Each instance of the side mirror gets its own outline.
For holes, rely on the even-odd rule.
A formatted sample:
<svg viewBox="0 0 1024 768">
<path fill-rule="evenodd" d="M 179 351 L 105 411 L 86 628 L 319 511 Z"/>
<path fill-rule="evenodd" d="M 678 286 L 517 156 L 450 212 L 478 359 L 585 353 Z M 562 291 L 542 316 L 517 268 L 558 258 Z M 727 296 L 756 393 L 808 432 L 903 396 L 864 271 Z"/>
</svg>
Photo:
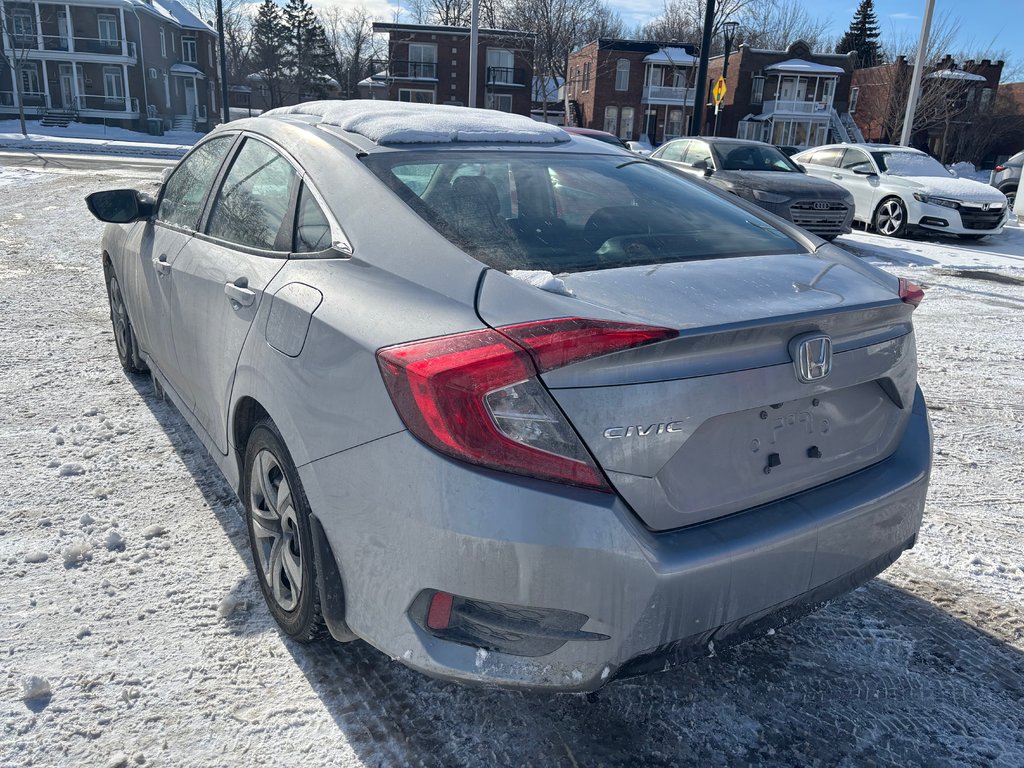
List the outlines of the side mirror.
<svg viewBox="0 0 1024 768">
<path fill-rule="evenodd" d="M 86 197 L 86 203 L 89 210 L 100 221 L 123 224 L 149 219 L 155 212 L 156 205 L 154 199 L 148 195 L 133 189 L 119 189 L 92 193 Z"/>
<path fill-rule="evenodd" d="M 855 175 L 859 175 L 871 177 L 872 176 L 878 176 L 873 169 L 866 167 L 855 167 L 852 169 Z"/>
<path fill-rule="evenodd" d="M 711 176 L 714 172 L 712 167 L 709 164 L 706 159 L 703 159 L 691 164 L 691 168 L 702 171 L 705 177 Z"/>
</svg>

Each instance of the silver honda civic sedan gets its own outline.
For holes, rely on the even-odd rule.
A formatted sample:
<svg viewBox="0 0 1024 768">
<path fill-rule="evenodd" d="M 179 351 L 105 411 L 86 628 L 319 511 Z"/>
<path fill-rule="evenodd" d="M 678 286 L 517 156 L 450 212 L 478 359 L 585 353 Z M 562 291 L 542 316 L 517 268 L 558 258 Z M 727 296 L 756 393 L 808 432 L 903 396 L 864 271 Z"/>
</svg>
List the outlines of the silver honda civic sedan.
<svg viewBox="0 0 1024 768">
<path fill-rule="evenodd" d="M 448 679 L 559 691 L 592 691 L 614 678 L 642 674 L 778 626 L 875 576 L 916 543 L 930 471 L 931 431 L 917 379 L 912 314 L 923 292 L 758 208 L 638 157 L 521 117 L 465 108 L 369 101 L 312 103 L 225 125 L 205 137 L 172 171 L 154 198 L 134 189 L 96 192 L 87 203 L 107 223 L 101 249 L 118 355 L 129 374 L 147 371 L 188 421 L 245 506 L 255 570 L 270 610 L 285 634 L 298 640 L 360 638 L 409 667 Z"/>
</svg>

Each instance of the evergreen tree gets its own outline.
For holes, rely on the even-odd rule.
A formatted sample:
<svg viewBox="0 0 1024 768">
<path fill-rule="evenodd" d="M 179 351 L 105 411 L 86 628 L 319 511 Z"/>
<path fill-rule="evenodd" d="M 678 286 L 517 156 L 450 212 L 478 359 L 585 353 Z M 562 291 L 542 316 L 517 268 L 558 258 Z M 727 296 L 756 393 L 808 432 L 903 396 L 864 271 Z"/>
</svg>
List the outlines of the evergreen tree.
<svg viewBox="0 0 1024 768">
<path fill-rule="evenodd" d="M 874 9 L 872 0 L 862 0 L 848 29 L 837 45 L 835 53 L 848 53 L 855 50 L 859 56 L 858 67 L 871 67 L 885 62 L 884 54 L 879 43 L 880 31 Z"/>
<path fill-rule="evenodd" d="M 268 88 L 270 107 L 277 107 L 283 105 L 285 81 L 282 66 L 287 50 L 287 31 L 282 18 L 281 9 L 271 0 L 264 0 L 258 8 L 252 31 L 252 59 L 253 67 L 261 85 Z"/>
<path fill-rule="evenodd" d="M 287 55 L 284 64 L 290 80 L 293 98 L 300 101 L 310 97 L 323 97 L 328 74 L 335 68 L 334 55 L 328 42 L 325 30 L 307 0 L 289 0 L 283 11 L 284 21 L 287 31 Z"/>
</svg>

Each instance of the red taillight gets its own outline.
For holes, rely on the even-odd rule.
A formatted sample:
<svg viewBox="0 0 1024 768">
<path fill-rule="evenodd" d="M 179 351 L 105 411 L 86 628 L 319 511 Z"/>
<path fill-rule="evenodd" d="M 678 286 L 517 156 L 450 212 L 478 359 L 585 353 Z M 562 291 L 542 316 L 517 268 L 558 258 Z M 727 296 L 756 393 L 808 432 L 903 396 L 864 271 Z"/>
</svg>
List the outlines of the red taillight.
<svg viewBox="0 0 1024 768">
<path fill-rule="evenodd" d="M 904 278 L 899 278 L 899 294 L 902 301 L 916 307 L 920 305 L 925 295 L 923 289 L 915 284 Z"/>
<path fill-rule="evenodd" d="M 536 377 L 538 373 L 593 357 L 676 336 L 675 330 L 570 318 L 473 331 L 380 349 L 377 358 L 386 385 L 400 417 L 413 434 L 433 448 L 457 458 L 494 469 L 610 492 L 609 486 L 568 421 Z"/>
<path fill-rule="evenodd" d="M 1007 169 L 1006 168 L 1006 167 L 1002 165 L 997 165 L 994 169 L 995 172 L 1001 172 Z"/>
<path fill-rule="evenodd" d="M 436 592 L 432 597 L 429 606 L 427 618 L 427 627 L 434 630 L 440 630 L 448 628 L 450 621 L 453 602 L 453 594 L 442 592 Z"/>
</svg>

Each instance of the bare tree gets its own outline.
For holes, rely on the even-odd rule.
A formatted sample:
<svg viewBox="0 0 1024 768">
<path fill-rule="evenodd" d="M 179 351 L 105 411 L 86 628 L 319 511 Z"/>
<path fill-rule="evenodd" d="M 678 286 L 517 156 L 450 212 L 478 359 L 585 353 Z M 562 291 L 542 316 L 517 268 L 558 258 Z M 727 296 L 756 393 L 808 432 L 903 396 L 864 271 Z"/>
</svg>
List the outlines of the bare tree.
<svg viewBox="0 0 1024 768">
<path fill-rule="evenodd" d="M 43 32 L 38 27 L 35 13 L 31 11 L 32 6 L 7 3 L 2 6 L 3 11 L 0 16 L 0 63 L 5 64 L 11 74 L 14 99 L 18 102 L 20 127 L 22 135 L 27 135 L 25 104 L 26 93 L 23 86 L 34 71 L 37 84 L 42 82 L 42 75 L 37 64 L 29 59 L 30 53 L 38 48 L 39 36 Z"/>
<path fill-rule="evenodd" d="M 371 63 L 375 58 L 383 58 L 379 39 L 373 33 L 373 24 L 377 20 L 365 6 L 346 8 L 338 6 L 328 6 L 318 13 L 327 36 L 328 41 L 335 54 L 335 70 L 332 74 L 341 87 L 346 98 L 352 98 L 355 93 L 355 87 L 362 79 L 372 74 Z"/>
<path fill-rule="evenodd" d="M 448 26 L 466 26 L 470 25 L 471 0 L 407 0 L 407 7 L 419 24 L 436 24 Z"/>
<path fill-rule="evenodd" d="M 252 18 L 253 6 L 251 0 L 222 0 L 222 9 L 227 70 L 229 81 L 239 82 L 252 72 Z M 216 0 L 182 0 L 185 6 L 216 30 Z"/>
</svg>

